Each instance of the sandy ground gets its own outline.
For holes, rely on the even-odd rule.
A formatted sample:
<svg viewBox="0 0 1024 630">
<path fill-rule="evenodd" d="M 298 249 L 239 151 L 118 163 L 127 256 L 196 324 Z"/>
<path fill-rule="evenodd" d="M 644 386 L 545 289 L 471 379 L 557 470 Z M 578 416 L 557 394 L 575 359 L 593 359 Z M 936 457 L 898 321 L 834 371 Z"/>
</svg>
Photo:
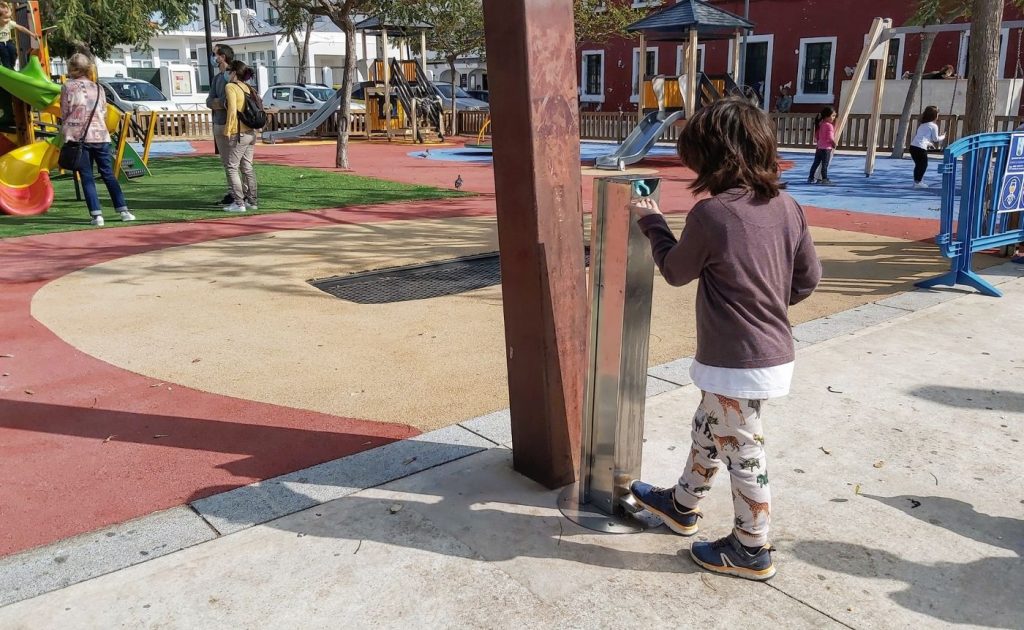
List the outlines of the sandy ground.
<svg viewBox="0 0 1024 630">
<path fill-rule="evenodd" d="M 379 305 L 360 305 L 331 297 L 308 284 L 307 280 L 497 250 L 496 224 L 493 216 L 332 226 L 227 239 L 130 256 L 74 272 L 43 287 L 33 299 L 32 315 L 77 349 L 109 363 L 140 374 L 214 393 L 353 418 L 402 423 L 428 430 L 507 407 L 501 297 L 498 286 L 449 297 Z M 816 294 L 790 312 L 794 324 L 846 309 L 906 290 L 914 280 L 935 275 L 949 267 L 930 244 L 825 228 L 812 228 L 826 276 Z M 694 285 L 677 290 L 655 281 L 650 363 L 657 364 L 693 354 L 694 348 Z M 681 216 L 669 219 L 677 230 L 682 224 Z"/>
</svg>

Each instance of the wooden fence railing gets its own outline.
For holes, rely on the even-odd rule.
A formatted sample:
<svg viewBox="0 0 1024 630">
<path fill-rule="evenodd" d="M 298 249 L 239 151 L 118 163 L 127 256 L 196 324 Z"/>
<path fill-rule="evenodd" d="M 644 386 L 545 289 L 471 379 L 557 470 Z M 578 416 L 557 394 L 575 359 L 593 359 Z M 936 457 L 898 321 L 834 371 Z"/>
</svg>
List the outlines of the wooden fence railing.
<svg viewBox="0 0 1024 630">
<path fill-rule="evenodd" d="M 148 128 L 149 116 L 156 115 L 155 140 L 207 138 L 212 136 L 212 122 L 209 110 L 147 113 L 140 114 L 139 127 Z M 622 142 L 636 124 L 637 118 L 635 112 L 580 112 L 580 137 L 584 140 Z M 790 113 L 770 113 L 770 117 L 775 125 L 777 143 L 780 148 L 814 148 L 814 114 Z M 868 114 L 855 114 L 850 116 L 839 140 L 839 150 L 867 150 Z M 279 110 L 269 112 L 268 130 L 288 129 L 307 121 L 314 112 L 303 110 Z M 892 151 L 900 116 L 893 114 L 883 114 L 880 118 L 878 151 Z M 467 111 L 458 113 L 460 134 L 469 136 L 478 134 L 488 118 L 488 112 Z M 948 136 L 948 143 L 962 136 L 964 116 L 939 116 L 939 128 Z M 337 132 L 337 114 L 329 118 L 310 135 L 314 137 L 334 137 Z M 1014 116 L 996 116 L 995 131 L 1008 131 L 1017 127 L 1024 119 Z M 357 136 L 366 134 L 365 113 L 352 113 L 351 134 Z M 676 142 L 680 126 L 672 126 L 661 137 L 661 142 Z M 909 143 L 917 127 L 918 115 L 913 115 L 908 128 L 905 146 Z M 445 112 L 445 129 L 451 129 L 451 112 Z"/>
</svg>

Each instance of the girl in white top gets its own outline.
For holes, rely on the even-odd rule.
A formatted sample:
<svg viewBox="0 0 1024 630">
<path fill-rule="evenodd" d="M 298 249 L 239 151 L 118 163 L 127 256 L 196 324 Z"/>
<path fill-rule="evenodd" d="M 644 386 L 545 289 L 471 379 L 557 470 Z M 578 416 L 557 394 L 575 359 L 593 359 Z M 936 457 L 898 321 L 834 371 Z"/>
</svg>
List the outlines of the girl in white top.
<svg viewBox="0 0 1024 630">
<path fill-rule="evenodd" d="M 921 116 L 920 124 L 915 134 L 909 150 L 915 165 L 914 172 L 914 187 L 919 188 L 926 188 L 927 184 L 922 181 L 928 165 L 928 150 L 945 140 L 945 135 L 940 135 L 936 121 L 938 117 L 938 109 L 934 106 L 927 106 Z"/>
<path fill-rule="evenodd" d="M 17 24 L 13 18 L 13 8 L 9 2 L 0 2 L 0 62 L 4 66 L 10 69 L 14 69 L 17 59 L 17 50 L 15 42 L 13 38 L 14 30 L 19 31 L 34 39 L 35 33 Z"/>
</svg>

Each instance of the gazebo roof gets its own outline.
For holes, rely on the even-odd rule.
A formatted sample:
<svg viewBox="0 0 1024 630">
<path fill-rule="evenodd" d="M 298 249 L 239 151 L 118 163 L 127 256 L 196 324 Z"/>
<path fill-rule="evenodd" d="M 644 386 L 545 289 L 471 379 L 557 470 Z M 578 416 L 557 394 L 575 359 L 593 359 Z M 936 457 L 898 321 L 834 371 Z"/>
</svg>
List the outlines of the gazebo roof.
<svg viewBox="0 0 1024 630">
<path fill-rule="evenodd" d="M 405 23 L 385 23 L 378 17 L 370 17 L 354 25 L 357 31 L 362 31 L 381 32 L 386 29 L 389 36 L 401 37 L 410 34 L 434 29 L 434 25 L 423 21 L 416 21 Z"/>
<path fill-rule="evenodd" d="M 626 30 L 630 32 L 643 32 L 648 41 L 679 41 L 691 30 L 696 29 L 700 39 L 725 39 L 733 37 L 736 30 L 754 29 L 753 23 L 735 14 L 713 6 L 702 0 L 682 0 L 677 3 L 654 13 L 628 26 Z"/>
</svg>

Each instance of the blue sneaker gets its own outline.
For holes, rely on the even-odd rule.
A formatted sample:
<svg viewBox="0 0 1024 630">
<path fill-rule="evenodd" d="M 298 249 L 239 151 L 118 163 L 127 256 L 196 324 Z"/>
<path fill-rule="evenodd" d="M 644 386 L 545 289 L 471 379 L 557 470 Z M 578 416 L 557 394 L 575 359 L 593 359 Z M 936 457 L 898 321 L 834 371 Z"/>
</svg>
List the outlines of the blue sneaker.
<svg viewBox="0 0 1024 630">
<path fill-rule="evenodd" d="M 674 497 L 674 488 L 658 488 L 636 479 L 630 486 L 631 493 L 644 508 L 661 518 L 671 531 L 684 536 L 691 536 L 698 532 L 697 519 L 703 516 L 698 509 L 689 509 L 679 504 Z"/>
<path fill-rule="evenodd" d="M 712 572 L 730 575 L 752 580 L 765 581 L 774 576 L 776 571 L 771 556 L 772 549 L 770 545 L 764 545 L 755 555 L 748 552 L 735 536 L 731 534 L 714 542 L 696 542 L 691 545 L 690 555 L 698 565 Z"/>
</svg>

